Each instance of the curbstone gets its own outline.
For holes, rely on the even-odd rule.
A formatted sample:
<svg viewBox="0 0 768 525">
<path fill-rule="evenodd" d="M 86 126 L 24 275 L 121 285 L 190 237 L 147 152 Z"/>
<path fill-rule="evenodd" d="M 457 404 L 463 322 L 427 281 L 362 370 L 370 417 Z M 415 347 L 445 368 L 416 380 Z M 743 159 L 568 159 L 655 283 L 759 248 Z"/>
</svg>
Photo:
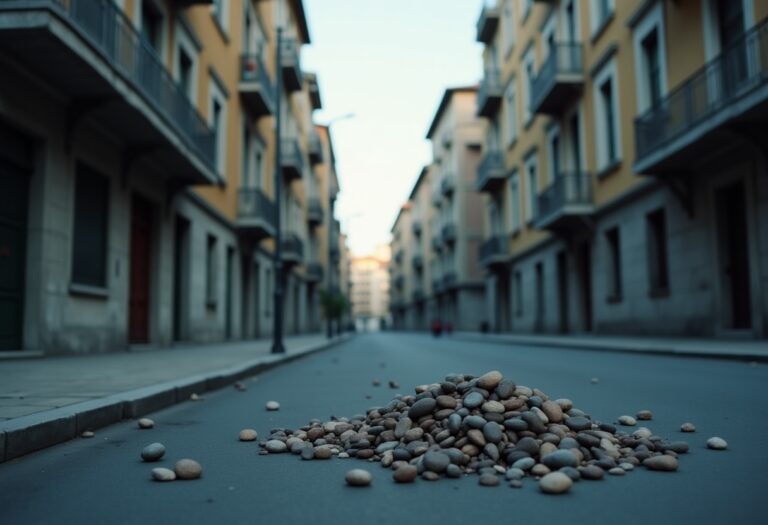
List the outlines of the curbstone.
<svg viewBox="0 0 768 525">
<path fill-rule="evenodd" d="M 4 462 L 6 458 L 6 445 L 5 432 L 0 432 L 0 463 Z"/>
<path fill-rule="evenodd" d="M 94 430 L 118 422 L 122 419 L 124 407 L 122 401 L 114 400 L 93 408 L 75 412 L 76 424 L 76 431 L 78 435 L 86 430 Z"/>
<path fill-rule="evenodd" d="M 176 404 L 176 390 L 175 386 L 164 386 L 158 387 L 149 387 L 130 392 L 131 398 L 124 401 L 123 406 L 123 419 L 131 419 L 141 417 L 149 413 L 163 409 Z"/>
<path fill-rule="evenodd" d="M 6 461 L 71 439 L 77 436 L 76 420 L 75 416 L 71 414 L 65 416 L 38 422 L 27 426 L 23 422 L 17 430 L 6 430 L 5 457 Z M 18 419 L 31 420 L 34 415 Z"/>
<path fill-rule="evenodd" d="M 200 395 L 208 391 L 206 378 L 197 376 L 175 387 L 175 403 L 181 403 L 190 399 L 191 394 L 196 393 Z"/>
</svg>

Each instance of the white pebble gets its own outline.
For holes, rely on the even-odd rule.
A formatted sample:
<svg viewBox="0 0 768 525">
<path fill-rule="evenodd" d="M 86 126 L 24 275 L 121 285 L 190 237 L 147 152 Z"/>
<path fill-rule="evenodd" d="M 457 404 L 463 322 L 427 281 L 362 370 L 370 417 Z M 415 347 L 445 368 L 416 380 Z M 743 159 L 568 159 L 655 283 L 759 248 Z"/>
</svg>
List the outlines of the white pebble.
<svg viewBox="0 0 768 525">
<path fill-rule="evenodd" d="M 370 485 L 372 478 L 371 474 L 367 471 L 362 469 L 354 469 L 347 472 L 345 478 L 346 482 L 351 486 L 361 487 Z"/>
<path fill-rule="evenodd" d="M 268 401 L 265 406 L 268 411 L 276 411 L 280 409 L 280 404 L 276 401 Z"/>
<path fill-rule="evenodd" d="M 723 450 L 727 449 L 728 444 L 725 440 L 719 437 L 712 437 L 707 440 L 707 445 L 710 449 L 717 450 Z"/>
<path fill-rule="evenodd" d="M 149 429 L 153 428 L 155 423 L 152 419 L 146 418 L 142 418 L 138 420 L 138 427 L 141 429 Z"/>
<path fill-rule="evenodd" d="M 176 479 L 176 475 L 174 471 L 166 468 L 153 468 L 152 471 L 152 476 L 154 480 L 159 481 L 172 481 Z"/>
</svg>

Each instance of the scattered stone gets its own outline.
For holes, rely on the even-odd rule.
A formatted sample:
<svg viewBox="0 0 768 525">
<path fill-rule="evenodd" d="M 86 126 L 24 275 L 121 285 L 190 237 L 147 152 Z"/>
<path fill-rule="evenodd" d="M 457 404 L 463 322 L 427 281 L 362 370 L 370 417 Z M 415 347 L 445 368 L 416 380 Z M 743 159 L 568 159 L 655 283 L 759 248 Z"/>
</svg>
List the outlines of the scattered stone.
<svg viewBox="0 0 768 525">
<path fill-rule="evenodd" d="M 619 467 L 628 472 L 634 470 L 634 464 L 624 462 L 626 463 L 621 463 L 620 462 Z"/>
<path fill-rule="evenodd" d="M 725 440 L 719 437 L 712 437 L 707 440 L 707 444 L 708 448 L 715 450 L 723 450 L 727 449 L 728 444 Z"/>
<path fill-rule="evenodd" d="M 430 451 L 423 455 L 423 463 L 426 469 L 437 473 L 441 473 L 445 471 L 450 463 L 450 457 L 444 453 L 435 451 Z"/>
<path fill-rule="evenodd" d="M 280 409 L 280 404 L 276 401 L 268 401 L 265 405 L 266 410 L 271 411 L 276 411 Z"/>
<path fill-rule="evenodd" d="M 300 454 L 303 460 L 311 460 L 315 459 L 315 450 L 312 446 L 308 446 L 301 449 Z"/>
<path fill-rule="evenodd" d="M 595 377 L 592 377 L 590 381 L 592 385 L 593 384 L 598 384 L 599 382 L 599 378 Z"/>
<path fill-rule="evenodd" d="M 164 445 L 160 443 L 152 443 L 143 448 L 141 455 L 142 459 L 146 462 L 152 462 L 157 461 L 163 457 L 166 451 L 166 449 Z"/>
<path fill-rule="evenodd" d="M 234 388 L 239 391 L 243 392 L 247 390 L 247 388 L 245 384 L 241 382 L 237 382 L 234 384 Z"/>
<path fill-rule="evenodd" d="M 360 487 L 369 486 L 372 481 L 372 475 L 368 471 L 361 469 L 352 469 L 346 473 L 345 478 L 348 485 L 356 487 Z"/>
<path fill-rule="evenodd" d="M 390 388 L 393 389 L 399 389 L 400 387 L 399 383 L 395 381 L 391 380 L 388 383 Z"/>
<path fill-rule="evenodd" d="M 518 479 L 514 479 L 510 481 L 509 485 L 513 488 L 522 488 L 523 486 L 523 482 L 520 480 Z"/>
<path fill-rule="evenodd" d="M 172 481 L 176 479 L 176 474 L 173 470 L 166 468 L 153 468 L 151 472 L 153 479 L 157 481 Z"/>
<path fill-rule="evenodd" d="M 573 481 L 566 474 L 559 472 L 553 472 L 543 476 L 539 482 L 539 486 L 542 492 L 549 494 L 561 494 L 567 492 L 571 488 Z"/>
<path fill-rule="evenodd" d="M 200 478 L 202 474 L 202 467 L 198 462 L 191 459 L 183 459 L 176 462 L 174 470 L 177 478 L 183 480 L 190 480 Z"/>
<path fill-rule="evenodd" d="M 203 398 L 196 393 L 192 393 L 189 398 L 192 401 L 199 401 Z"/>
<path fill-rule="evenodd" d="M 485 390 L 491 391 L 497 387 L 503 378 L 502 374 L 498 371 L 494 370 L 485 374 L 478 378 L 477 385 L 481 388 Z"/>
<path fill-rule="evenodd" d="M 694 424 L 689 422 L 686 422 L 681 425 L 681 431 L 687 433 L 695 432 L 696 428 Z"/>
<path fill-rule="evenodd" d="M 426 480 L 427 481 L 437 481 L 440 477 L 440 475 L 434 472 L 430 471 L 424 471 L 422 474 L 422 479 Z"/>
<path fill-rule="evenodd" d="M 314 449 L 314 458 L 322 460 L 329 459 L 334 455 L 331 449 L 325 446 L 321 446 Z"/>
<path fill-rule="evenodd" d="M 149 429 L 153 428 L 155 424 L 153 420 L 148 418 L 142 418 L 137 421 L 139 429 Z"/>
<path fill-rule="evenodd" d="M 664 455 L 655 456 L 644 459 L 642 464 L 651 470 L 662 471 L 676 471 L 678 467 L 678 460 L 672 456 L 664 454 Z"/>
<path fill-rule="evenodd" d="M 396 482 L 401 483 L 409 483 L 413 482 L 416 478 L 418 474 L 418 470 L 416 466 L 406 464 L 396 469 L 393 474 L 393 478 Z"/>
<path fill-rule="evenodd" d="M 85 430 L 87 431 L 82 432 L 81 435 L 82 438 L 93 438 L 95 435 L 95 433 L 91 431 Z"/>
<path fill-rule="evenodd" d="M 550 473 L 551 469 L 545 465 L 539 463 L 533 466 L 530 470 L 531 474 L 538 477 L 544 476 Z"/>
<path fill-rule="evenodd" d="M 255 441 L 259 438 L 257 432 L 253 429 L 242 429 L 239 434 L 239 441 Z"/>
<path fill-rule="evenodd" d="M 620 424 L 624 426 L 635 426 L 637 422 L 636 423 L 636 419 L 630 416 L 626 415 L 623 415 L 618 418 L 619 425 Z"/>
<path fill-rule="evenodd" d="M 286 443 L 277 439 L 267 440 L 265 447 L 269 453 L 285 453 L 288 449 Z"/>
<path fill-rule="evenodd" d="M 637 412 L 636 417 L 637 420 L 645 421 L 652 420 L 653 416 L 652 412 L 649 410 L 641 410 Z"/>
<path fill-rule="evenodd" d="M 379 381 L 381 380 L 375 379 L 372 381 L 372 385 L 375 387 L 376 387 L 380 386 L 381 382 Z"/>
<path fill-rule="evenodd" d="M 564 467 L 576 467 L 579 465 L 579 461 L 575 454 L 571 451 L 561 449 L 542 457 L 542 463 L 552 470 L 557 470 Z"/>
<path fill-rule="evenodd" d="M 341 459 L 346 459 L 350 457 L 350 455 L 346 452 L 340 452 L 337 457 Z"/>
<path fill-rule="evenodd" d="M 608 470 L 608 474 L 616 476 L 621 476 L 625 475 L 626 471 L 623 469 L 619 467 L 615 467 Z"/>
<path fill-rule="evenodd" d="M 482 486 L 498 486 L 500 482 L 499 478 L 495 475 L 491 474 L 482 474 L 479 478 L 479 484 Z"/>
<path fill-rule="evenodd" d="M 580 472 L 582 479 L 591 480 L 599 480 L 603 479 L 604 475 L 604 470 L 596 465 L 589 465 L 582 468 Z"/>
</svg>

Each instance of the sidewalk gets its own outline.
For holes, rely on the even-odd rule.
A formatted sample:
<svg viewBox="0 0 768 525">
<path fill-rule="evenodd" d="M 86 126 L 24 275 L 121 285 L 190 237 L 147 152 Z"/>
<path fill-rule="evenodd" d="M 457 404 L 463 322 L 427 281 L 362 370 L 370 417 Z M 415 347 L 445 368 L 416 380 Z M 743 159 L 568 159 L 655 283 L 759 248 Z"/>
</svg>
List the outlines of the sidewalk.
<svg viewBox="0 0 768 525">
<path fill-rule="evenodd" d="M 161 349 L 143 348 L 121 353 L 68 357 L 55 357 L 0 361 L 0 463 L 22 455 L 75 437 L 85 430 L 93 430 L 127 418 L 135 418 L 187 400 L 192 393 L 200 394 L 223 387 L 256 373 L 330 347 L 352 337 L 346 335 L 329 340 L 321 334 L 285 338 L 286 354 L 274 355 L 270 353 L 271 339 L 198 345 L 187 345 Z"/>
<path fill-rule="evenodd" d="M 456 332 L 453 337 L 461 340 L 515 345 L 556 347 L 587 350 L 697 357 L 736 360 L 768 362 L 768 340 L 742 340 L 679 338 L 662 338 L 658 337 L 595 335 L 523 335 L 501 334 L 484 334 L 476 332 Z"/>
</svg>

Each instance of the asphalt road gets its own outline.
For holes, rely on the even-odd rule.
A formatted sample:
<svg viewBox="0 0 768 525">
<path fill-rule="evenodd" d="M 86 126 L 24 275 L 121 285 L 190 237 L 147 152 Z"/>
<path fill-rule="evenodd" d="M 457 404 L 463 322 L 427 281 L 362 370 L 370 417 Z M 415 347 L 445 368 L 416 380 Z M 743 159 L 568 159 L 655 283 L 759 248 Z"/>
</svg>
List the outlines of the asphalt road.
<svg viewBox="0 0 768 525">
<path fill-rule="evenodd" d="M 763 523 L 765 490 L 768 479 L 768 417 L 768 367 L 737 362 L 469 343 L 411 335 L 362 335 L 336 348 L 268 372 L 249 381 L 247 392 L 226 389 L 152 415 L 157 427 L 142 431 L 132 421 L 99 430 L 94 439 L 79 439 L 0 465 L 0 522 L 4 525 L 48 523 L 138 523 L 381 524 L 524 523 Z M 692 451 L 681 458 L 678 473 L 658 473 L 641 469 L 597 482 L 579 481 L 566 496 L 541 495 L 535 482 L 527 478 L 523 489 L 479 487 L 476 476 L 402 485 L 393 483 L 390 471 L 358 459 L 304 462 L 294 455 L 259 456 L 257 444 L 237 441 L 238 430 L 253 426 L 264 438 L 272 427 L 296 428 L 315 418 L 356 414 L 389 401 L 395 392 L 385 387 L 387 379 L 397 380 L 403 393 L 415 385 L 437 381 L 452 372 L 479 374 L 496 368 L 519 384 L 540 388 L 552 397 L 567 397 L 593 417 L 608 421 L 644 408 L 654 411 L 649 427 L 660 436 L 688 440 Z M 150 480 L 152 466 L 169 466 L 187 456 L 203 464 L 203 479 L 159 484 Z M 345 487 L 344 474 L 349 468 L 368 468 L 375 478 L 370 488 Z M 139 456 L 142 447 L 155 440 L 164 443 L 169 451 L 159 464 L 142 463 Z M 715 434 L 728 440 L 730 450 L 719 452 L 707 450 L 704 441 Z M 680 434 L 679 427 L 683 421 L 694 421 L 698 430 L 693 434 Z M 273 398 L 283 405 L 279 412 L 265 412 L 264 403 Z M 384 386 L 372 387 L 373 378 L 381 379 Z"/>
</svg>

